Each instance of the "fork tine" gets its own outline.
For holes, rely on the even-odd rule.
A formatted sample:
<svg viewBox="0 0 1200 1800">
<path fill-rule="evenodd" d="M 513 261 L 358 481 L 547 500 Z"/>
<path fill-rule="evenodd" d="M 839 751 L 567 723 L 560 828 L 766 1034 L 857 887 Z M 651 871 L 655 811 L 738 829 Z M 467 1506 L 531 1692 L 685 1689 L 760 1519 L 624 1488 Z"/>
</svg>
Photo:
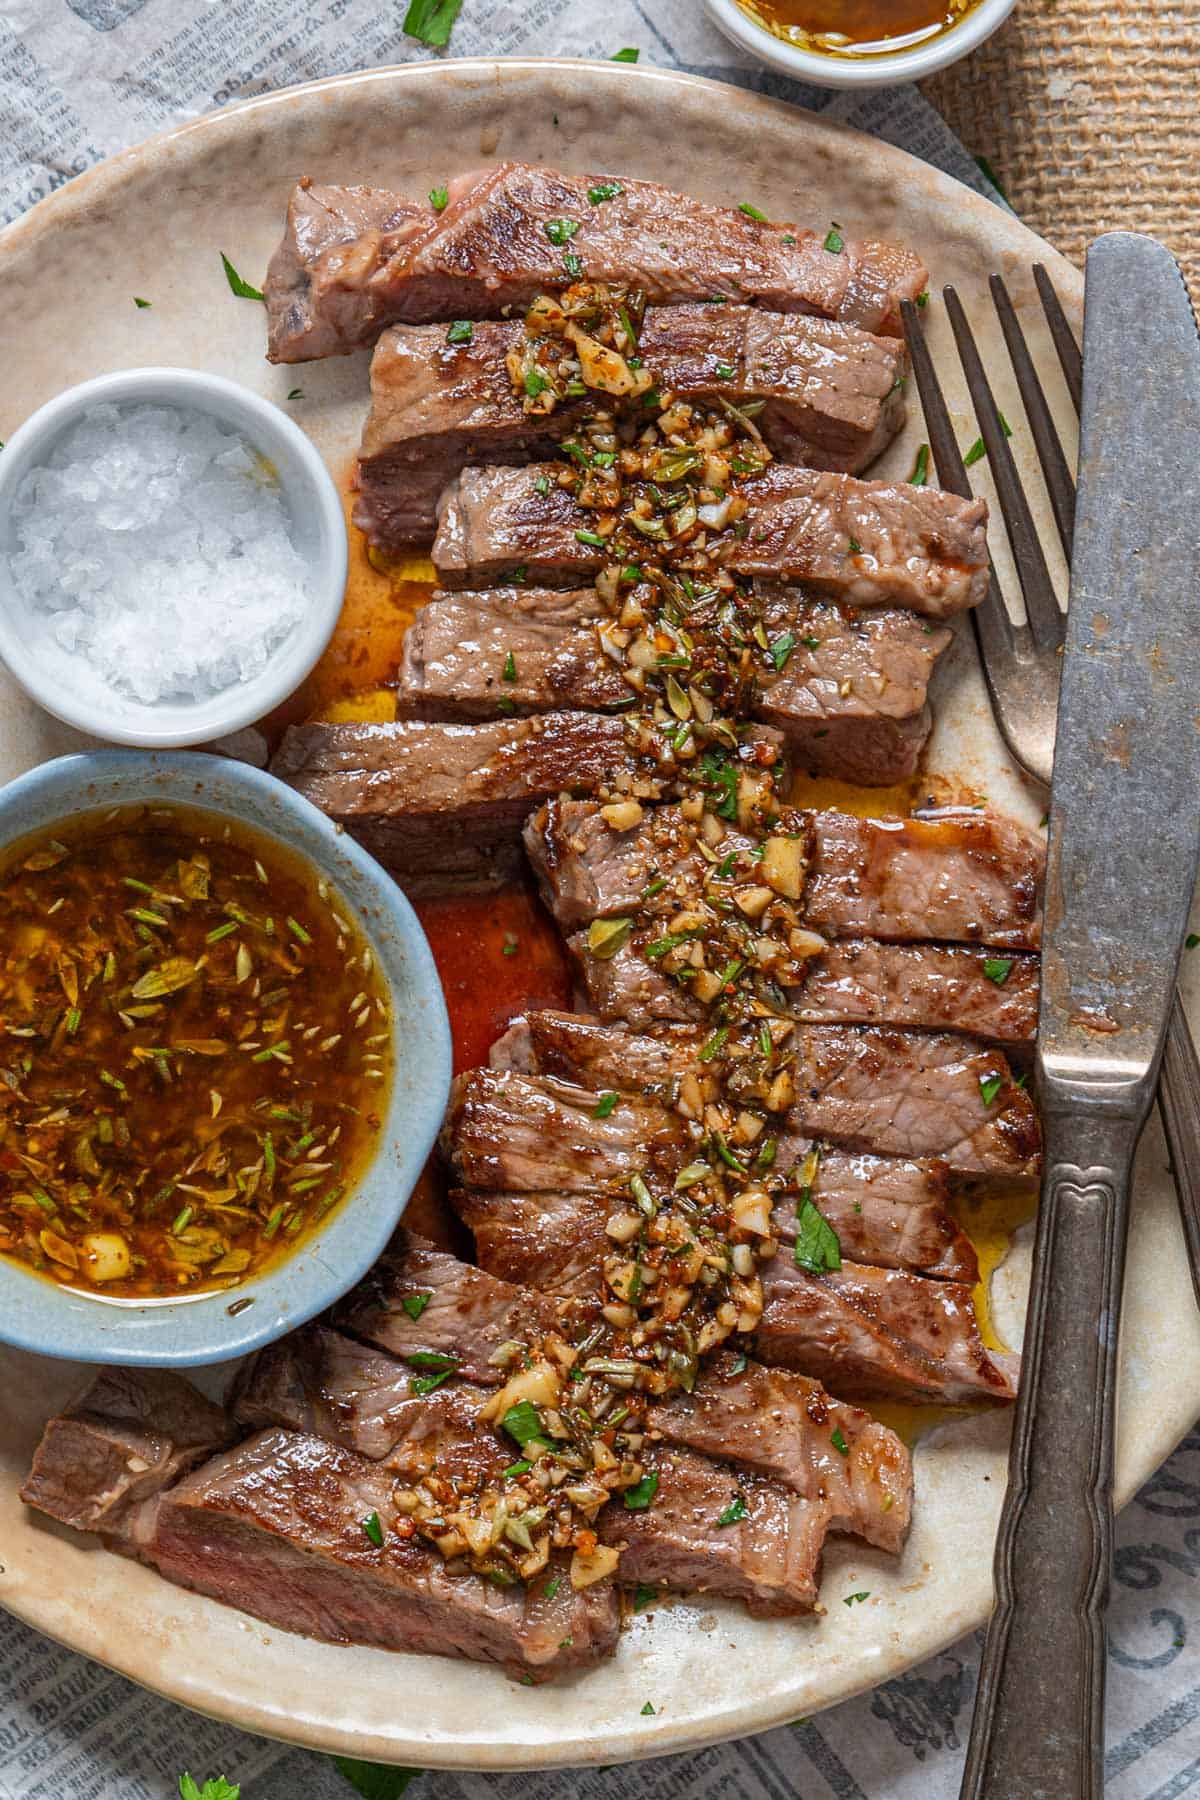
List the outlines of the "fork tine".
<svg viewBox="0 0 1200 1800">
<path fill-rule="evenodd" d="M 1034 522 L 984 369 L 967 318 L 954 288 L 946 287 L 944 297 L 971 398 L 975 407 L 1023 593 L 1031 632 L 1038 650 L 1057 648 L 1065 639 L 1064 619 L 1056 598 Z"/>
<path fill-rule="evenodd" d="M 1082 384 L 1082 355 L 1047 271 L 1043 265 L 1035 264 L 1032 271 L 1047 322 L 1076 411 L 1081 410 Z"/>
<path fill-rule="evenodd" d="M 992 275 L 989 284 L 1041 465 L 1064 553 L 1069 561 L 1072 553 L 1075 500 L 1075 486 L 1063 448 L 1021 326 L 1004 282 L 1000 275 Z"/>
</svg>

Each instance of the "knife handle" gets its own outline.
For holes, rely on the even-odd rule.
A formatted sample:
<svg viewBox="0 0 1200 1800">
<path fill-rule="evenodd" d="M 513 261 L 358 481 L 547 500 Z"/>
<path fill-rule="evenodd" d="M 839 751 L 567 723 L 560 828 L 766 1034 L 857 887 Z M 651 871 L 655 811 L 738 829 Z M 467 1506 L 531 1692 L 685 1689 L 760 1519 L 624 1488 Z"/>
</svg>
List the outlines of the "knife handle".
<svg viewBox="0 0 1200 1800">
<path fill-rule="evenodd" d="M 1127 1227 L 1130 1166 L 1142 1119 L 1087 1112 L 1086 1102 L 1071 1112 L 1046 1116 L 1046 1158 L 1006 1497 L 999 1527 L 995 1564 L 996 1602 L 986 1639 L 961 1800 L 1103 1800 L 1104 1617 L 1111 1567 L 1111 1498 L 1118 1328 Z"/>
<path fill-rule="evenodd" d="M 1200 1306 L 1200 1064 L 1178 991 L 1174 995 L 1160 1072 L 1159 1103 L 1187 1247 L 1194 1290 Z"/>
</svg>

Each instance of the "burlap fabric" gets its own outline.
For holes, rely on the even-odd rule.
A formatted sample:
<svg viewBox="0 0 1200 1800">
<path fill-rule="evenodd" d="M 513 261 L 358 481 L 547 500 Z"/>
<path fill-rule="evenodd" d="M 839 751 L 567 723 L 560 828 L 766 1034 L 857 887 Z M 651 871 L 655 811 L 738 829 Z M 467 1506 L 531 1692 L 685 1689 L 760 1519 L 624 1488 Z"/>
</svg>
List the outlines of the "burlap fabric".
<svg viewBox="0 0 1200 1800">
<path fill-rule="evenodd" d="M 972 152 L 987 158 L 1019 216 L 1073 260 L 1080 260 L 1088 240 L 1114 227 L 1147 231 L 1169 245 L 1186 272 L 1195 302 L 1200 295 L 1200 0 L 1020 0 L 1004 28 L 972 56 L 924 84 L 925 93 Z"/>
</svg>

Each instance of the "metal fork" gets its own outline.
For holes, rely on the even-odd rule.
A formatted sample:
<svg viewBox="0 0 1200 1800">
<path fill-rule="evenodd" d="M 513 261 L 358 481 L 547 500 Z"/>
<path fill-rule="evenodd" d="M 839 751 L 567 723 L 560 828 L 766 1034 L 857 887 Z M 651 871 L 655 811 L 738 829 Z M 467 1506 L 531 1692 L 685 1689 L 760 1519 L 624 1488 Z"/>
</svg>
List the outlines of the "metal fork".
<svg viewBox="0 0 1200 1800">
<path fill-rule="evenodd" d="M 1052 772 L 1061 647 L 1065 637 L 1065 622 L 999 409 L 956 290 L 946 287 L 944 299 L 998 497 L 1025 604 L 1025 620 L 1014 625 L 993 566 L 987 596 L 971 616 L 998 729 L 1015 761 L 1033 778 L 1048 787 Z M 1200 1064 L 1180 998 L 1176 991 L 1159 1080 L 1158 1099 L 1197 1300 L 1200 1305 Z M 1040 463 L 1063 551 L 1071 559 L 1076 486 L 1018 316 L 1002 278 L 993 274 L 989 285 Z M 901 311 L 934 462 L 942 487 L 968 498 L 973 492 L 916 309 L 906 301 Z M 1082 376 L 1082 356 L 1046 269 L 1036 264 L 1033 275 L 1068 390 L 1078 411 Z"/>
</svg>

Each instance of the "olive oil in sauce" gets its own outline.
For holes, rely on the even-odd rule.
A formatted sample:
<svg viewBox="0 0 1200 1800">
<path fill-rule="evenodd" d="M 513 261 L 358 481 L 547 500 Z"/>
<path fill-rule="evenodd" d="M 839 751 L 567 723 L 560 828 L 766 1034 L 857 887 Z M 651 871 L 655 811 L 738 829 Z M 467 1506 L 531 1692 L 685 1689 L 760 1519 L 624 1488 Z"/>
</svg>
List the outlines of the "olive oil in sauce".
<svg viewBox="0 0 1200 1800">
<path fill-rule="evenodd" d="M 241 825 L 190 808 L 147 805 L 87 814 L 9 849 L 0 870 L 0 1253 L 67 1286 L 112 1298 L 150 1300 L 225 1288 L 254 1277 L 318 1226 L 353 1186 L 377 1142 L 391 1078 L 391 1024 L 387 994 L 367 945 L 322 877 L 277 843 Z"/>
<path fill-rule="evenodd" d="M 972 8 L 972 0 L 738 0 L 745 12 L 772 34 L 803 49 L 832 55 L 861 56 L 890 53 L 928 41 L 957 25 Z"/>
</svg>

